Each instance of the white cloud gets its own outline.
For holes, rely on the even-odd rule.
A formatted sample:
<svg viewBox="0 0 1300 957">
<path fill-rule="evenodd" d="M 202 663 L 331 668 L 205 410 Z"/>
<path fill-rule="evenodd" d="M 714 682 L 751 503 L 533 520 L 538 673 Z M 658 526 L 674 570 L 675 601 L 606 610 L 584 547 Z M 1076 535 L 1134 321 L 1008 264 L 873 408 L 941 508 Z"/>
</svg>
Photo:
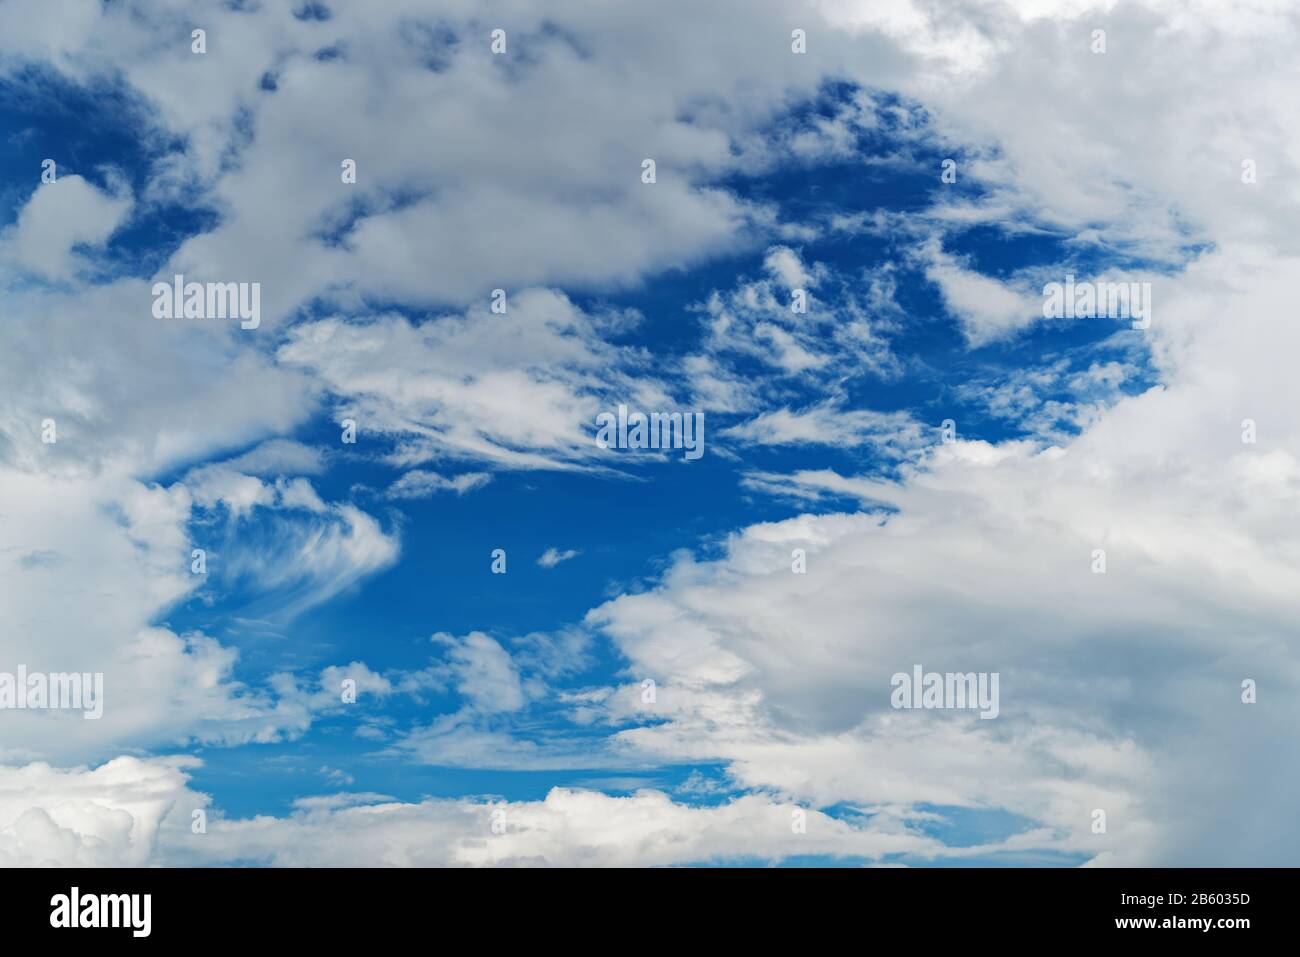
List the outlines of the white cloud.
<svg viewBox="0 0 1300 957">
<path fill-rule="evenodd" d="M 845 410 L 840 403 L 827 402 L 798 412 L 783 409 L 767 412 L 749 421 L 725 430 L 720 434 L 747 443 L 763 445 L 824 445 L 851 447 L 870 444 L 891 456 L 901 457 L 918 449 L 925 441 L 920 425 L 906 412 L 884 413 L 867 410 Z"/>
<path fill-rule="evenodd" d="M 788 247 L 779 246 L 769 249 L 764 261 L 765 268 L 788 290 L 807 289 L 818 281 L 805 267 L 797 253 Z"/>
<path fill-rule="evenodd" d="M 464 473 L 449 478 L 436 473 L 418 469 L 407 472 L 389 486 L 384 495 L 393 499 L 410 499 L 430 497 L 441 491 L 454 491 L 458 496 L 487 485 L 492 479 L 491 474 L 482 472 Z"/>
<path fill-rule="evenodd" d="M 538 565 L 545 568 L 552 568 L 561 563 L 571 559 L 580 554 L 580 551 L 572 549 L 560 551 L 553 547 L 549 547 L 537 560 Z"/>
<path fill-rule="evenodd" d="M 185 792 L 186 769 L 200 764 L 195 758 L 117 758 L 94 768 L 57 769 L 41 763 L 18 768 L 0 765 L 0 865 L 7 867 L 69 866 L 146 866 L 157 859 L 159 828 L 169 814 L 188 819 L 190 810 L 204 807 L 207 799 Z M 182 799 L 185 795 L 193 799 L 187 807 Z"/>
<path fill-rule="evenodd" d="M 224 463 L 192 469 L 182 481 L 194 505 L 212 514 L 199 516 L 204 523 L 196 534 L 196 544 L 213 553 L 210 573 L 229 584 L 242 583 L 265 595 L 251 610 L 256 617 L 288 619 L 350 588 L 366 577 L 395 564 L 401 552 L 397 532 L 387 533 L 375 518 L 348 502 L 325 503 L 307 479 L 278 477 L 272 484 L 236 471 Z M 266 532 L 249 524 L 255 518 L 270 525 Z"/>
<path fill-rule="evenodd" d="M 433 642 L 448 648 L 446 655 L 458 692 L 475 712 L 485 713 L 519 710 L 525 704 L 525 696 L 518 671 L 509 653 L 490 637 L 482 632 L 472 632 L 459 639 L 447 633 L 434 634 Z"/>
<path fill-rule="evenodd" d="M 278 354 L 282 363 L 310 372 L 340 396 L 343 414 L 356 419 L 360 430 L 387 436 L 398 444 L 390 459 L 402 466 L 450 456 L 477 460 L 508 468 L 601 468 L 594 461 L 601 453 L 594 440 L 596 413 L 618 400 L 656 409 L 667 400 L 653 379 L 637 379 L 632 373 L 645 362 L 640 354 L 604 343 L 601 325 L 612 318 L 584 313 L 558 292 L 529 289 L 512 296 L 507 316 L 492 314 L 485 303 L 462 316 L 442 316 L 418 325 L 393 315 L 362 323 L 331 319 L 294 326 Z"/>
<path fill-rule="evenodd" d="M 0 463 L 26 471 L 43 470 L 56 475 L 125 475 L 144 478 L 290 430 L 306 420 L 316 402 L 311 382 L 297 371 L 277 367 L 236 324 L 170 323 L 152 319 L 150 285 L 131 278 L 103 285 L 55 290 L 21 288 L 5 298 L 11 325 L 10 348 L 0 354 L 0 371 L 10 412 L 0 424 Z M 50 417 L 57 423 L 58 446 L 42 445 L 40 423 Z"/>
<path fill-rule="evenodd" d="M 1252 261 L 1216 254 L 1164 285 L 1167 321 L 1152 334 L 1167 385 L 1121 399 L 1064 448 L 1028 442 L 936 445 L 924 465 L 895 482 L 806 472 L 792 478 L 792 489 L 845 493 L 897 510 L 891 514 L 812 515 L 749 527 L 732 539 L 719 562 L 676 561 L 657 590 L 616 599 L 588 616 L 632 661 L 630 672 L 659 679 L 663 721 L 619 735 L 636 750 L 656 749 L 663 760 L 725 760 L 737 780 L 815 802 L 921 801 L 1006 808 L 1065 834 L 1065 844 L 1109 862 L 1283 863 L 1297 851 L 1275 831 L 1279 801 L 1244 795 L 1228 779 L 1269 780 L 1277 795 L 1297 793 L 1300 779 L 1275 764 L 1292 741 L 1300 661 L 1283 638 L 1299 610 L 1293 586 L 1297 556 L 1286 546 L 1300 488 L 1300 422 L 1281 412 L 1300 400 L 1288 363 L 1261 361 L 1255 345 L 1266 337 L 1285 356 L 1300 329 L 1271 320 L 1289 309 L 1292 260 Z M 888 708 L 890 675 L 918 663 L 935 670 L 1000 672 L 1002 715 L 995 721 L 930 718 Z M 1240 701 L 1241 679 L 1267 673 L 1280 697 L 1268 714 Z M 1258 414 L 1277 428 L 1266 446 L 1242 445 L 1240 419 Z M 1089 834 L 1090 810 L 1106 808 L 1111 828 L 1105 839 Z M 791 574 L 791 550 L 807 549 L 807 574 Z M 1092 574 L 1092 553 L 1106 549 L 1108 574 Z M 1204 776 L 1206 763 L 1232 769 L 1227 776 Z M 1203 812 L 1220 823 L 1204 829 Z"/>
<path fill-rule="evenodd" d="M 812 467 L 791 477 L 751 472 L 750 482 L 815 498 L 833 491 L 891 504 L 899 513 L 807 516 L 742 529 L 718 562 L 677 561 L 656 590 L 622 597 L 592 614 L 637 669 L 662 676 L 663 721 L 619 733 L 615 744 L 642 758 L 724 760 L 739 783 L 813 801 L 944 802 L 1011 809 L 1046 825 L 1025 840 L 1131 863 L 1292 863 L 1296 775 L 1276 756 L 1293 752 L 1299 667 L 1292 648 L 1300 446 L 1293 313 L 1299 160 L 1294 17 L 1286 5 L 915 3 L 809 5 L 810 55 L 788 55 L 788 4 L 669 4 L 642 11 L 585 3 L 503 6 L 527 62 L 496 64 L 468 40 L 440 61 L 401 24 L 417 13 L 405 5 L 338 11 L 325 25 L 295 22 L 287 6 L 208 10 L 215 42 L 205 59 L 188 54 L 182 8 L 11 1 L 0 6 L 0 47 L 7 65 L 39 57 L 80 81 L 119 75 L 154 112 L 141 131 L 187 142 L 140 202 L 188 188 L 222 212 L 219 228 L 185 242 L 168 266 L 267 282 L 268 336 L 149 320 L 147 279 L 86 287 L 76 245 L 102 246 L 133 208 L 71 175 L 35 193 L 4 240 L 8 264 L 71 286 L 6 290 L 5 419 L 0 425 L 0 492 L 0 545 L 7 654 L 34 667 L 105 670 L 114 703 L 102 722 L 6 716 L 9 760 L 54 753 L 76 761 L 199 738 L 266 741 L 307 726 L 320 691 L 256 692 L 233 681 L 234 650 L 156 623 L 192 591 L 187 524 L 197 500 L 242 517 L 293 512 L 276 559 L 232 558 L 301 609 L 394 560 L 396 541 L 354 505 L 325 502 L 306 481 L 262 482 L 315 469 L 310 456 L 278 446 L 163 488 L 151 478 L 291 433 L 330 401 L 394 444 L 397 465 L 460 457 L 503 467 L 592 468 L 591 417 L 606 398 L 669 399 L 642 355 L 606 344 L 607 327 L 548 286 L 604 291 L 801 231 L 709 184 L 775 161 L 761 129 L 829 75 L 917 98 L 939 137 L 964 149 L 957 187 L 925 223 L 951 228 L 982 219 L 1052 230 L 1074 251 L 1183 261 L 1194 243 L 1208 250 L 1183 274 L 1161 278 L 1150 344 L 1159 387 L 1074 418 L 1083 434 L 1022 443 L 956 443 L 895 484 Z M 718 812 L 683 808 L 656 796 L 615 799 L 564 792 L 525 808 L 520 839 L 491 845 L 479 804 L 307 807 L 287 820 L 251 819 L 172 848 L 167 859 L 353 863 L 378 846 L 385 862 L 676 861 L 763 844 L 769 805 L 751 798 Z M 873 291 L 834 299 L 836 277 L 780 246 L 763 275 L 709 299 L 705 353 L 686 361 L 697 395 L 750 414 L 754 438 L 872 435 L 860 409 L 808 417 L 739 372 L 735 357 L 832 386 L 847 373 L 898 374 L 879 329 L 906 321 L 882 265 Z M 3 852 L 18 863 L 146 861 L 165 800 L 189 801 L 178 768 L 127 758 L 93 771 L 22 767 L 24 786 L 1 790 Z M 997 722 L 908 722 L 884 709 L 882 679 L 917 660 L 1004 671 L 1004 714 Z M 982 275 L 936 245 L 928 269 L 975 345 L 1004 337 L 1041 314 L 1016 283 Z M 447 675 L 476 709 L 504 721 L 531 693 L 499 643 L 450 638 Z M 526 742 L 460 715 L 426 752 L 458 757 L 498 745 L 504 762 L 529 759 Z M 789 142 L 793 155 L 835 155 L 845 147 L 842 117 Z M 347 321 L 371 300 L 463 314 Z M 915 837 L 865 838 L 826 825 L 839 847 L 933 849 Z M 806 280 L 830 309 L 794 323 L 786 291 Z M 282 326 L 296 305 L 332 297 L 340 316 Z M 624 688 L 584 707 L 632 721 L 634 697 Z M 832 224 L 879 234 L 890 222 L 868 211 Z M 1104 57 L 1088 52 L 1091 25 L 1104 14 L 1112 43 Z M 441 15 L 471 37 L 476 7 L 460 1 Z M 1236 700 L 1243 675 L 1267 682 L 1258 707 Z M 1085 833 L 1093 806 L 1111 810 L 1107 842 Z M 508 318 L 486 312 L 488 291 L 510 290 Z M 260 94 L 248 80 L 275 67 L 279 90 Z M 338 181 L 339 159 L 358 158 L 356 188 Z M 1091 577 L 1089 554 L 1106 546 L 1112 571 Z M 793 547 L 809 548 L 807 576 L 788 571 Z M 1241 445 L 1240 421 L 1259 421 L 1260 445 Z M 639 183 L 643 156 L 659 160 L 659 183 Z M 60 443 L 41 444 L 39 422 L 56 417 Z M 438 841 L 448 816 L 473 836 Z M 1243 158 L 1259 162 L 1259 183 L 1240 183 Z M 993 392 L 994 406 L 1018 410 L 1021 395 Z M 673 851 L 663 828 L 696 835 Z M 336 59 L 312 55 L 346 37 Z"/>
<path fill-rule="evenodd" d="M 651 789 L 620 798 L 592 791 L 554 788 L 542 800 L 494 803 L 472 799 L 427 799 L 419 803 L 400 803 L 373 793 L 337 794 L 299 800 L 288 817 L 227 818 L 204 795 L 188 789 L 186 769 L 198 763 L 193 760 L 120 758 L 94 769 L 0 768 L 0 860 L 8 866 L 121 864 L 190 866 L 252 863 L 285 866 L 657 866 L 743 859 L 778 860 L 792 855 L 827 854 L 872 858 L 897 853 L 932 855 L 943 850 L 939 842 L 907 829 L 889 814 L 876 815 L 868 824 L 855 825 L 808 809 L 805 834 L 793 832 L 795 806 L 752 795 L 712 807 L 690 807 Z M 206 833 L 191 833 L 191 813 L 198 808 L 207 812 Z M 505 826 L 503 834 L 493 832 L 494 811 Z"/>
<path fill-rule="evenodd" d="M 928 263 L 925 268 L 926 277 L 938 286 L 948 309 L 958 317 L 968 341 L 972 346 L 979 346 L 1010 335 L 1042 319 L 1042 299 L 997 280 L 965 268 L 958 259 L 944 252 L 935 240 L 930 242 L 925 253 Z"/>
<path fill-rule="evenodd" d="M 271 439 L 238 456 L 220 463 L 227 470 L 255 476 L 312 475 L 325 471 L 325 458 L 322 450 L 292 440 L 282 439 Z"/>
<path fill-rule="evenodd" d="M 73 253 L 76 246 L 101 246 L 129 214 L 133 204 L 129 193 L 123 185 L 119 196 L 103 192 L 79 175 L 66 174 L 37 188 L 19 214 L 16 224 L 0 233 L 0 263 L 7 261 L 20 270 L 51 280 L 67 280 L 86 263 Z"/>
<path fill-rule="evenodd" d="M 894 283 L 888 267 L 866 273 L 866 283 L 851 282 L 819 263 L 805 264 L 796 251 L 784 246 L 769 247 L 763 264 L 767 275 L 754 280 L 741 277 L 733 289 L 713 292 L 695 309 L 704 316 L 706 357 L 691 357 L 695 373 L 709 372 L 705 385 L 698 387 L 702 394 L 740 392 L 729 380 L 737 375 L 726 370 L 738 360 L 752 359 L 767 364 L 783 375 L 832 384 L 850 375 L 867 371 L 886 378 L 897 372 L 897 362 L 880 333 L 893 328 L 900 313 L 893 298 Z M 804 311 L 795 312 L 794 292 L 797 288 L 805 292 Z M 813 295 L 819 288 L 825 295 Z"/>
</svg>

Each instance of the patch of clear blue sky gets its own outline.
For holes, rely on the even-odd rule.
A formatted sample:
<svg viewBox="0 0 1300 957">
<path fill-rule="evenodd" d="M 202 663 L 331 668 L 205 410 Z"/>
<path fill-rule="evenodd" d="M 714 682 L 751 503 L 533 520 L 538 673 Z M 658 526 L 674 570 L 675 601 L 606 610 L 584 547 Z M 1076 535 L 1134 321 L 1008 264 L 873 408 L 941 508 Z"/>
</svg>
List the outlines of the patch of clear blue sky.
<svg viewBox="0 0 1300 957">
<path fill-rule="evenodd" d="M 613 594 L 651 584 L 674 550 L 688 547 L 708 557 L 725 534 L 755 522 L 785 519 L 802 510 L 790 503 L 744 492 L 739 483 L 742 472 L 832 468 L 844 474 L 877 474 L 889 466 L 868 448 L 798 447 L 738 449 L 740 456 L 628 464 L 635 481 L 564 472 L 497 472 L 491 485 L 463 496 L 447 494 L 389 505 L 376 497 L 360 502 L 390 529 L 401 527 L 400 563 L 295 619 L 261 627 L 246 620 L 267 613 L 266 597 L 247 587 L 210 590 L 164 616 L 176 630 L 200 629 L 241 651 L 237 677 L 257 687 L 274 671 L 312 672 L 359 658 L 375 670 L 423 668 L 441 652 L 428 639 L 433 632 L 486 631 L 509 646 L 512 637 L 570 626 Z M 989 415 L 980 402 L 964 398 L 959 386 L 1065 358 L 1079 368 L 1117 356 L 1133 360 L 1135 348 L 1105 322 L 1038 326 L 1012 340 L 972 350 L 934 287 L 900 247 L 908 238 L 829 232 L 797 245 L 805 262 L 823 262 L 851 284 L 869 268 L 893 262 L 904 320 L 887 336 L 892 352 L 907 363 L 906 375 L 885 379 L 865 371 L 843 383 L 848 408 L 908 411 L 935 428 L 944 417 L 958 420 L 963 437 L 996 441 L 1025 434 L 1018 422 Z M 535 800 L 557 785 L 594 787 L 620 794 L 635 786 L 659 787 L 693 803 L 716 803 L 735 793 L 718 765 L 604 768 L 486 770 L 427 766 L 377 753 L 376 741 L 357 737 L 352 713 L 321 720 L 299 741 L 234 748 L 190 748 L 205 760 L 194 781 L 226 814 L 284 813 L 294 798 L 340 790 L 320 769 L 337 768 L 351 776 L 350 790 L 381 792 L 406 800 L 475 794 Z M 110 164 L 141 195 L 158 160 L 183 144 L 157 135 L 141 105 L 111 86 L 79 89 L 46 72 L 30 70 L 0 84 L 5 148 L 0 155 L 0 226 L 10 223 L 39 181 L 40 161 L 47 156 L 102 187 Z M 953 151 L 899 130 L 889 118 L 862 136 L 855 159 L 787 166 L 717 183 L 742 197 L 778 206 L 783 221 L 820 222 L 833 213 L 873 212 L 919 214 L 939 197 L 978 199 L 978 185 L 941 185 L 938 164 Z M 700 346 L 703 318 L 692 307 L 743 277 L 758 278 L 771 237 L 756 237 L 737 252 L 651 277 L 630 291 L 566 290 L 579 305 L 636 309 L 646 318 L 619 341 L 648 348 L 666 366 Z M 984 224 L 947 234 L 944 247 L 988 275 L 1005 277 L 1022 268 L 1051 264 L 1128 265 L 1113 258 L 1085 260 L 1051 232 L 1012 233 Z M 152 206 L 114 235 L 108 251 L 120 274 L 150 276 L 186 237 L 213 227 L 216 215 L 199 200 Z M 334 417 L 326 408 L 294 438 L 337 450 L 327 473 L 312 480 L 326 500 L 349 500 L 356 484 L 383 489 L 398 473 L 374 461 L 374 449 L 342 450 Z M 1001 813 L 935 808 L 944 818 L 917 827 L 958 847 L 997 840 L 1029 825 Z M 458 708 L 453 691 L 363 707 L 400 731 Z M 623 659 L 597 635 L 590 667 L 566 680 L 571 689 L 628 680 Z M 523 739 L 558 732 L 599 752 L 603 730 L 569 727 L 545 702 L 529 712 Z M 831 113 L 855 91 L 833 84 L 783 122 L 797 124 Z M 826 399 L 815 379 L 784 380 L 794 409 Z M 1074 855 L 1001 856 L 952 864 L 1079 863 Z M 549 570 L 534 562 L 550 546 L 580 550 L 580 556 Z M 255 517 L 240 528 L 253 549 L 273 528 Z M 488 554 L 500 546 L 511 556 L 508 575 L 491 575 Z M 741 419 L 708 412 L 709 437 Z M 866 164 L 901 148 L 908 163 Z M 707 793 L 685 786 L 693 774 L 715 784 Z M 736 369 L 756 378 L 772 374 L 754 362 Z M 1151 382 L 1144 369 L 1124 390 L 1141 390 Z M 303 308 L 304 317 L 328 308 L 318 302 Z M 816 865 L 833 859 L 810 858 L 786 863 Z M 485 467 L 465 461 L 451 472 Z"/>
</svg>

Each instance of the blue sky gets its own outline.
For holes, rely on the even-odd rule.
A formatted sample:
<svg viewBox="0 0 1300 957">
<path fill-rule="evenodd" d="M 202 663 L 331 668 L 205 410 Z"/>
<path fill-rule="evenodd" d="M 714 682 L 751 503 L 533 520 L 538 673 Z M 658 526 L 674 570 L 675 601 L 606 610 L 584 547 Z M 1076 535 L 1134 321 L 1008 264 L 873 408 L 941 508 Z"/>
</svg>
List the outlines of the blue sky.
<svg viewBox="0 0 1300 957">
<path fill-rule="evenodd" d="M 6 712 L 0 771 L 17 782 L 0 805 L 0 861 L 20 863 L 522 863 L 1036 865 L 1277 862 L 1295 850 L 1268 826 L 1296 785 L 1271 759 L 1291 738 L 1293 706 L 1276 704 L 1300 678 L 1287 633 L 1294 554 L 1271 543 L 1299 481 L 1296 417 L 1279 413 L 1287 335 L 1270 317 L 1285 303 L 1289 153 L 1266 103 L 1209 147 L 1186 95 L 1116 77 L 1156 69 L 1132 51 L 1186 25 L 1161 3 L 1126 13 L 1075 3 L 1037 14 L 994 3 L 963 5 L 946 21 L 920 3 L 874 13 L 852 3 L 638 12 L 572 1 L 542 15 L 521 2 L 493 12 L 510 36 L 505 54 L 490 53 L 488 15 L 473 5 L 380 4 L 371 19 L 327 5 L 70 4 L 57 28 L 20 1 L 0 7 L 0 278 L 9 304 L 0 540 L 16 627 L 0 665 L 105 673 L 106 717 Z M 262 324 L 151 318 L 149 286 L 178 272 L 197 280 L 261 284 Z M 598 448 L 594 414 L 617 408 L 704 413 L 704 456 Z M 890 708 L 890 676 L 925 669 L 1001 675 L 999 717 Z M 1045 320 L 1042 286 L 1066 279 L 1149 283 L 1156 318 L 1146 331 L 1122 317 Z M 1230 114 L 1234 55 L 1218 34 L 1182 76 L 1209 116 Z M 1147 122 L 1188 158 L 1167 168 L 1143 153 Z M 1294 18 L 1274 10 L 1249 25 L 1261 37 L 1295 32 Z M 1282 687 L 1248 706 L 1240 682 L 1268 675 Z M 1247 184 L 1237 171 L 1249 155 L 1268 155 L 1269 178 Z M 1267 422 L 1261 443 L 1238 440 L 1246 418 Z M 791 52 L 790 28 L 809 28 L 809 52 Z M 1209 783 L 1192 739 L 1226 779 Z M 190 574 L 192 548 L 206 550 L 207 574 Z M 58 443 L 39 441 L 44 418 L 58 421 Z M 656 158 L 657 182 L 640 181 L 642 158 Z M 806 315 L 788 308 L 796 288 L 810 295 Z M 342 159 L 357 159 L 357 183 L 340 180 Z M 506 315 L 488 309 L 494 288 L 508 294 Z"/>
</svg>

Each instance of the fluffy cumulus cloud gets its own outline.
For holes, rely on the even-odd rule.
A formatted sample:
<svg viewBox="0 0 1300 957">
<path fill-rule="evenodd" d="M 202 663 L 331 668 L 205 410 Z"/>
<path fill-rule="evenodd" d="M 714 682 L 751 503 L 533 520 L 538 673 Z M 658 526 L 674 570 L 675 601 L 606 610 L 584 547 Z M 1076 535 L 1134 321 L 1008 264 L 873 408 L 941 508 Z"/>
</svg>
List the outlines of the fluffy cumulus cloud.
<svg viewBox="0 0 1300 957">
<path fill-rule="evenodd" d="M 701 565 L 683 558 L 653 592 L 619 598 L 592 613 L 593 622 L 613 636 L 638 672 L 668 681 L 669 722 L 625 734 L 670 755 L 726 759 L 745 781 L 824 802 L 898 798 L 902 793 L 1008 808 L 1083 837 L 1092 808 L 1111 808 L 1109 836 L 1093 846 L 1107 860 L 1289 861 L 1295 853 L 1268 822 L 1282 808 L 1269 795 L 1294 795 L 1300 782 L 1276 761 L 1292 740 L 1300 665 L 1285 635 L 1297 612 L 1291 537 L 1299 423 L 1284 417 L 1267 443 L 1242 444 L 1242 424 L 1252 411 L 1289 408 L 1296 385 L 1285 364 L 1259 362 L 1256 343 L 1267 338 L 1286 353 L 1296 332 L 1275 322 L 1290 300 L 1291 263 L 1276 269 L 1225 256 L 1210 257 L 1165 284 L 1167 322 L 1152 332 L 1167 384 L 1118 402 L 1068 446 L 964 441 L 941 447 L 901 482 L 854 478 L 830 472 L 755 476 L 757 482 L 815 499 L 824 490 L 861 499 L 866 513 L 814 515 L 747 528 L 730 543 L 724 560 Z M 890 677 L 919 663 L 937 670 L 1001 672 L 1004 722 L 960 721 L 917 748 L 918 726 L 888 709 Z M 1267 673 L 1281 696 L 1266 712 L 1241 706 L 1241 681 Z M 1205 829 L 1199 817 L 1170 812 L 1192 803 L 1222 823 Z M 726 736 L 705 736 L 720 710 L 731 715 Z M 791 552 L 806 550 L 807 573 L 790 574 Z M 1232 771 L 1206 777 L 1206 760 Z M 1097 549 L 1105 552 L 1106 574 L 1096 574 Z"/>
<path fill-rule="evenodd" d="M 0 765 L 0 863 L 6 866 L 143 866 L 155 860 L 161 823 L 176 812 L 185 792 L 186 769 L 197 763 L 192 759 L 141 759 L 122 757 L 93 768 L 82 767 L 60 770 L 38 762 L 19 768 Z M 202 802 L 195 799 L 194 809 L 200 809 Z"/>
<path fill-rule="evenodd" d="M 57 771 L 43 765 L 0 769 L 0 815 L 22 808 L 22 814 L 4 829 L 7 865 L 141 863 L 152 860 L 172 865 L 268 864 L 283 866 L 653 866 L 705 861 L 772 860 L 793 852 L 845 853 L 866 858 L 897 852 L 935 853 L 940 843 L 902 827 L 885 813 L 867 827 L 758 797 L 746 797 L 715 807 L 691 807 L 652 790 L 619 798 L 593 791 L 555 788 L 542 800 L 513 802 L 467 799 L 431 799 L 405 804 L 379 794 L 345 793 L 300 800 L 288 817 L 228 818 L 187 786 L 186 762 L 122 758 L 99 767 Z M 194 831 L 195 812 L 204 814 L 202 833 Z"/>
<path fill-rule="evenodd" d="M 1099 864 L 1287 864 L 1300 854 L 1289 820 L 1300 786 L 1291 762 L 1300 715 L 1300 660 L 1291 636 L 1299 608 L 1300 388 L 1292 369 L 1300 167 L 1296 13 L 1285 4 L 923 2 L 672 2 L 641 8 L 576 0 L 498 3 L 487 25 L 476 2 L 332 4 L 328 18 L 295 16 L 296 3 L 0 3 L 0 76 L 39 97 L 42 81 L 100 93 L 147 153 L 133 177 L 110 163 L 8 188 L 0 245 L 7 345 L 0 353 L 0 604 L 6 616 L 0 668 L 105 674 L 105 717 L 0 710 L 0 865 L 668 864 L 828 855 L 866 861 L 1048 851 Z M 703 407 L 727 422 L 711 434 L 754 508 L 713 541 L 670 523 L 651 579 L 592 590 L 567 628 L 512 636 L 437 607 L 393 616 L 426 658 L 406 669 L 352 661 L 297 668 L 174 620 L 183 606 L 235 594 L 245 619 L 286 632 L 401 565 L 416 510 L 473 505 L 517 474 L 636 486 L 591 440 L 593 416 L 621 402 L 648 409 Z M 194 743 L 241 748 L 293 739 L 344 713 L 337 688 L 351 678 L 367 701 L 416 709 L 361 726 L 386 760 L 476 768 L 628 771 L 716 767 L 727 797 L 699 803 L 691 789 L 555 787 L 539 800 L 392 797 L 368 791 L 302 797 L 289 813 L 235 816 L 195 783 Z M 1036 367 L 961 365 L 945 392 L 1021 429 L 1015 437 L 931 439 L 921 413 L 874 398 L 923 375 L 943 335 L 978 357 L 1013 354 L 1043 330 L 1041 282 L 1111 274 L 1153 284 L 1151 328 L 1114 330 L 1109 358 L 1048 356 Z M 957 182 L 903 211 L 798 212 L 740 180 L 810 176 L 817 166 L 907 172 L 932 152 L 958 157 Z M 151 282 L 172 276 L 262 283 L 262 327 L 153 319 Z M 1001 675 L 998 719 L 890 708 L 890 677 L 914 667 Z M 1010 813 L 1029 824 L 995 843 L 950 846 L 918 824 L 937 806 Z M 548 532 L 521 568 L 555 581 L 600 562 L 569 529 Z M 960 245 L 971 228 L 1051 243 L 1051 261 L 984 262 Z M 616 303 L 654 279 L 710 269 L 679 305 L 651 315 Z M 852 262 L 833 247 L 852 235 L 880 240 L 880 261 Z M 345 418 L 374 440 L 363 452 L 334 441 Z M 809 117 L 798 109 L 840 86 L 857 91 Z M 486 34 L 507 28 L 510 56 L 493 56 Z M 926 348 L 905 357 L 895 340 L 919 329 Z M 790 53 L 791 28 L 808 30 L 808 53 Z M 922 292 L 950 324 L 923 323 Z M 1241 704 L 1242 680 L 1259 681 L 1259 704 Z M 207 30 L 207 53 L 190 53 L 193 26 Z M 888 155 L 863 153 L 868 137 L 888 139 Z M 141 234 L 167 237 L 137 255 Z M 601 652 L 612 667 L 580 673 Z"/>
</svg>

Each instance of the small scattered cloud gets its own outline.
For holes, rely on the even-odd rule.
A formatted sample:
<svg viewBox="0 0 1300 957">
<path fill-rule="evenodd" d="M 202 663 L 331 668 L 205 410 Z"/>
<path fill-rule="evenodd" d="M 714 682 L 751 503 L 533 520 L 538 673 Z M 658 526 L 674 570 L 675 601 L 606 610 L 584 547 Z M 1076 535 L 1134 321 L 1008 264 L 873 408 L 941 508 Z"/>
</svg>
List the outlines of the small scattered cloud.
<svg viewBox="0 0 1300 957">
<path fill-rule="evenodd" d="M 537 560 L 537 564 L 544 568 L 552 568 L 579 555 L 580 551 L 575 549 L 563 550 L 558 550 L 554 547 L 549 547 Z"/>
<path fill-rule="evenodd" d="M 428 498 L 442 492 L 453 492 L 459 496 L 483 487 L 490 483 L 492 479 L 491 474 L 482 472 L 471 472 L 448 477 L 433 472 L 416 469 L 407 472 L 392 484 L 384 494 L 388 499 L 404 500 Z"/>
</svg>

